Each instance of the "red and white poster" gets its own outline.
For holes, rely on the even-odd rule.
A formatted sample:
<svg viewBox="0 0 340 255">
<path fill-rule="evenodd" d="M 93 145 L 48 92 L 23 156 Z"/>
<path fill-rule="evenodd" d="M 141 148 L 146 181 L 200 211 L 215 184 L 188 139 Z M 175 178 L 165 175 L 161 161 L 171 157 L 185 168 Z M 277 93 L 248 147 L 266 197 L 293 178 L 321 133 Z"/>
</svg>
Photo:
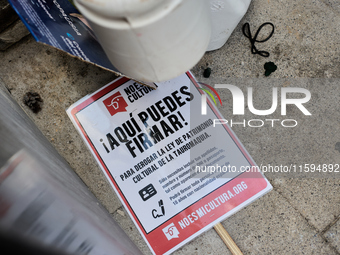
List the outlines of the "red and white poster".
<svg viewBox="0 0 340 255">
<path fill-rule="evenodd" d="M 151 250 L 155 254 L 169 254 L 272 189 L 268 181 L 257 169 L 256 164 L 229 127 L 218 120 L 223 118 L 215 106 L 208 99 L 205 116 L 201 114 L 203 91 L 189 72 L 172 80 L 156 84 L 156 90 L 141 85 L 132 80 L 123 77 L 116 80 L 71 106 L 67 111 L 71 119 L 91 151 Z"/>
</svg>

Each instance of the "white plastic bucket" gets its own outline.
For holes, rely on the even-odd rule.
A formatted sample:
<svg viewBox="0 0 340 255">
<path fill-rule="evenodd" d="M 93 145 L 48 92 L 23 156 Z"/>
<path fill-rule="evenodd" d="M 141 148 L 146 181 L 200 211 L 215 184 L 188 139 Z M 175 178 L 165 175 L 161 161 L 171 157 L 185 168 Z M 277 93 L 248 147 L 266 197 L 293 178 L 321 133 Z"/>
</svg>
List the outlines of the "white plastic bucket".
<svg viewBox="0 0 340 255">
<path fill-rule="evenodd" d="M 154 82 L 168 80 L 178 76 L 193 67 L 205 53 L 210 40 L 211 26 L 209 3 L 205 0 L 90 0 L 75 0 L 76 6 L 89 22 L 92 28 L 108 57 L 115 67 L 124 74 L 137 80 Z"/>
<path fill-rule="evenodd" d="M 212 32 L 210 42 L 207 51 L 210 51 L 218 49 L 224 45 L 242 18 L 245 14 L 250 4 L 251 0 L 208 0 L 210 3 L 210 7 L 212 23 Z"/>
</svg>

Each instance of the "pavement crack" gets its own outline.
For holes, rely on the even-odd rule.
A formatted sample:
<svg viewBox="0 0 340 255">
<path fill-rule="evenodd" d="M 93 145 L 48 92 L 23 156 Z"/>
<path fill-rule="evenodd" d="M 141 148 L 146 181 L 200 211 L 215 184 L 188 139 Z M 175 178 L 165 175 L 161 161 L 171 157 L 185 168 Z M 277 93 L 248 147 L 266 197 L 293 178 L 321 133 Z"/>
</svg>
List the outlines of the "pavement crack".
<svg viewBox="0 0 340 255">
<path fill-rule="evenodd" d="M 312 224 L 308 218 L 301 213 L 299 209 L 297 209 L 294 205 L 290 203 L 289 199 L 281 192 L 279 187 L 275 186 L 272 181 L 271 183 L 272 185 L 274 190 L 285 199 L 288 204 L 306 221 L 307 225 L 313 229 L 316 233 L 316 235 L 319 235 L 323 242 L 328 245 L 330 249 L 334 251 L 335 254 L 340 255 L 340 254 L 334 246 L 326 239 L 325 234 L 339 219 L 340 221 L 340 215 L 339 215 L 330 223 L 322 230 L 320 231 Z"/>
</svg>

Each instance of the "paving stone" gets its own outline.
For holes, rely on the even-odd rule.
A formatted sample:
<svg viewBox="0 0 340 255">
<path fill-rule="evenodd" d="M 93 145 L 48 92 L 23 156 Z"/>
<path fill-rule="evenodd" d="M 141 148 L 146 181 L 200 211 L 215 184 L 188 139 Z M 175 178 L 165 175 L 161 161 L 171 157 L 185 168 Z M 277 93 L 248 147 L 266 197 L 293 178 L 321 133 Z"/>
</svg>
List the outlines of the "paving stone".
<svg viewBox="0 0 340 255">
<path fill-rule="evenodd" d="M 338 0 L 312 1 L 307 0 L 293 1 L 256 0 L 251 2 L 249 10 L 245 16 L 241 21 L 227 42 L 220 50 L 216 51 L 208 52 L 193 69 L 199 79 L 205 81 L 203 77 L 203 71 L 208 65 L 212 70 L 211 77 L 247 77 L 251 78 L 256 77 L 264 77 L 264 69 L 263 67 L 266 62 L 273 61 L 279 68 L 269 76 L 278 78 L 287 77 L 339 77 L 340 73 L 339 58 L 339 41 L 335 39 L 340 36 L 340 17 L 339 13 L 335 8 L 339 10 L 340 6 Z M 260 50 L 264 50 L 269 52 L 270 56 L 266 58 L 256 55 L 251 54 L 251 49 L 249 40 L 242 33 L 242 27 L 245 22 L 249 22 L 253 37 L 260 25 L 266 22 L 272 22 L 275 27 L 275 32 L 271 39 L 264 43 L 256 43 L 256 47 Z M 265 28 L 259 36 L 265 36 Z M 333 3 L 332 5 L 326 4 L 327 1 Z"/>
<path fill-rule="evenodd" d="M 324 235 L 327 240 L 330 244 L 332 246 L 336 249 L 339 254 L 340 252 L 340 221 L 338 220 Z"/>
<path fill-rule="evenodd" d="M 272 103 L 271 92 L 271 87 L 279 87 L 288 85 L 292 87 L 305 87 L 312 93 L 312 99 L 304 106 L 313 114 L 307 117 L 296 107 L 288 107 L 287 116 L 280 116 L 280 106 L 274 114 L 267 116 L 257 116 L 253 114 L 246 107 L 244 116 L 232 116 L 232 104 L 227 102 L 232 102 L 231 93 L 227 90 L 217 89 L 224 103 L 223 107 L 219 107 L 222 114 L 230 123 L 232 119 L 240 123 L 244 120 L 263 119 L 296 119 L 299 126 L 292 128 L 282 127 L 279 122 L 275 122 L 275 128 L 271 127 L 271 123 L 266 123 L 263 127 L 253 128 L 239 124 L 232 128 L 256 162 L 260 167 L 281 166 L 291 168 L 292 173 L 265 173 L 277 190 L 319 231 L 323 231 L 340 213 L 340 196 L 336 195 L 340 193 L 340 169 L 335 172 L 312 171 L 299 173 L 307 163 L 310 169 L 313 163 L 315 168 L 326 166 L 330 170 L 329 164 L 334 168 L 339 168 L 340 160 L 340 154 L 336 147 L 337 142 L 340 142 L 340 127 L 339 123 L 340 113 L 339 97 L 340 93 L 340 79 L 303 79 L 299 78 L 289 79 L 240 79 L 226 78 L 222 79 L 210 79 L 211 83 L 235 84 L 241 88 L 247 97 L 246 88 L 253 87 L 254 95 L 254 105 L 259 109 L 269 109 Z M 297 173 L 293 173 L 295 168 Z"/>
<path fill-rule="evenodd" d="M 326 254 L 337 254 L 325 241 L 313 226 L 309 225 L 299 211 L 294 209 L 285 198 L 283 198 L 277 191 L 272 191 L 255 202 L 223 222 L 224 226 L 237 244 L 244 254 Z"/>
<path fill-rule="evenodd" d="M 340 185 L 338 179 L 277 179 L 272 182 L 277 189 L 292 205 L 295 208 L 306 218 L 306 220 L 320 232 L 322 231 L 340 215 L 340 199 L 338 194 L 340 193 Z"/>
<path fill-rule="evenodd" d="M 11 46 L 15 43 L 19 41 L 24 37 L 30 34 L 25 25 L 19 20 L 17 20 L 9 27 L 0 34 L 0 50 L 3 51 L 10 47 Z"/>
</svg>

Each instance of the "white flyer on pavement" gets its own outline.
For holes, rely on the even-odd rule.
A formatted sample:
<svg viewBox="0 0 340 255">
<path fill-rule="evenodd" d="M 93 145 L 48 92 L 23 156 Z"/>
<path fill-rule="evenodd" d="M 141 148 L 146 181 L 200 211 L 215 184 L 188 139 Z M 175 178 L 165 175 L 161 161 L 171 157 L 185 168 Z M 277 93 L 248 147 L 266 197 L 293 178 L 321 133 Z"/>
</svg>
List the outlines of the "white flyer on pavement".
<svg viewBox="0 0 340 255">
<path fill-rule="evenodd" d="M 259 171 L 248 171 L 257 168 L 255 163 L 228 125 L 215 121 L 223 118 L 211 101 L 207 103 L 207 115 L 201 115 L 202 96 L 204 93 L 190 72 L 169 81 L 158 83 L 156 90 L 141 85 L 134 81 L 124 77 L 118 79 L 72 105 L 67 111 L 72 121 L 86 143 L 148 245 L 154 254 L 169 254 L 197 236 L 215 225 L 272 189 L 271 185 Z"/>
</svg>

